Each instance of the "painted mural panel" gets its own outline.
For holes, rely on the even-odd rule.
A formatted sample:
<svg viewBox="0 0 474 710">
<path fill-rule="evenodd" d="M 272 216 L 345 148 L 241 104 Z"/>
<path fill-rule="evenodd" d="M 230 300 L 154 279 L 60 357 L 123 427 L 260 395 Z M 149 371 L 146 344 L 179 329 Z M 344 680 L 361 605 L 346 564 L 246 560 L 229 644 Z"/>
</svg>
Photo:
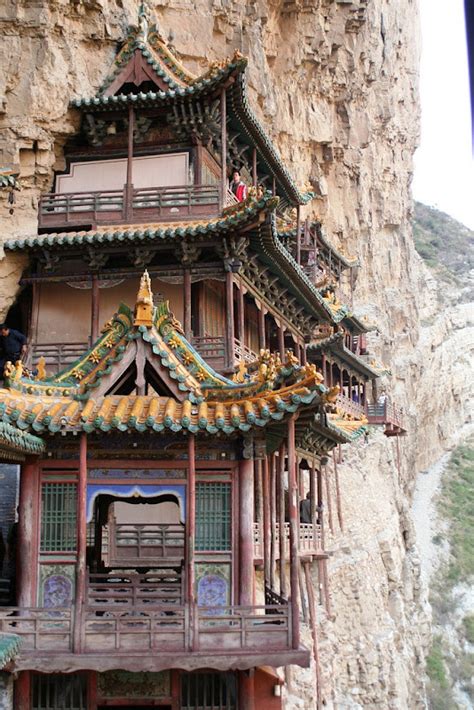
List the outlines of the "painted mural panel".
<svg viewBox="0 0 474 710">
<path fill-rule="evenodd" d="M 227 606 L 231 604 L 231 575 L 230 564 L 226 563 L 203 562 L 196 564 L 196 585 L 197 601 L 199 606 L 210 607 L 216 607 L 216 613 L 219 613 L 219 608 Z M 208 612 L 212 615 L 212 609 Z"/>
<path fill-rule="evenodd" d="M 156 699 L 167 698 L 171 696 L 171 676 L 170 671 L 154 672 L 143 672 L 137 673 L 120 670 L 115 670 L 97 674 L 97 687 L 99 697 L 104 698 L 151 698 Z"/>
<path fill-rule="evenodd" d="M 75 567 L 71 564 L 63 564 L 46 565 L 42 564 L 40 568 L 39 603 L 41 607 L 49 608 L 66 607 L 70 606 L 74 599 L 75 575 Z"/>
</svg>

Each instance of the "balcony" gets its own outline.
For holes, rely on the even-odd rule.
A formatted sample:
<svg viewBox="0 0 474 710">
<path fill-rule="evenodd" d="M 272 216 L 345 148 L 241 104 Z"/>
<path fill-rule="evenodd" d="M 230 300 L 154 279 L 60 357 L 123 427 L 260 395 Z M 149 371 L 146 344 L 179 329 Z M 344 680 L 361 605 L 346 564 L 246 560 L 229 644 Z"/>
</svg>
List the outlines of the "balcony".
<svg viewBox="0 0 474 710">
<path fill-rule="evenodd" d="M 298 550 L 299 555 L 303 557 L 308 556 L 320 556 L 324 554 L 322 547 L 321 529 L 321 525 L 306 524 L 300 523 L 299 529 Z M 263 530 L 260 523 L 254 523 L 254 558 L 256 562 L 261 562 L 264 556 Z M 280 559 L 280 527 L 278 523 L 274 526 L 275 555 L 275 559 Z M 289 556 L 289 523 L 285 523 L 284 528 L 285 550 L 288 559 Z"/>
<path fill-rule="evenodd" d="M 406 431 L 402 410 L 389 402 L 387 401 L 383 404 L 367 404 L 367 415 L 369 424 L 377 426 L 385 426 L 384 434 L 388 436 L 397 436 L 404 435 Z"/>
<path fill-rule="evenodd" d="M 338 394 L 336 401 L 336 406 L 342 410 L 346 413 L 355 418 L 364 418 L 366 415 L 366 411 L 365 406 L 349 398 L 342 394 Z"/>
<path fill-rule="evenodd" d="M 166 566 L 179 565 L 184 558 L 185 542 L 185 534 L 184 525 L 178 524 L 119 524 L 113 523 L 111 527 L 109 537 L 108 566 L 115 568 L 131 568 L 161 565 Z"/>
<path fill-rule="evenodd" d="M 188 186 L 160 187 L 68 193 L 50 193 L 42 196 L 39 203 L 38 228 L 43 231 L 52 231 L 75 228 L 95 227 L 101 225 L 126 224 L 162 221 L 179 221 L 193 219 L 216 217 L 222 210 L 219 185 L 186 185 Z M 226 201 L 231 202 L 230 195 Z"/>
<path fill-rule="evenodd" d="M 310 654 L 304 649 L 292 650 L 291 606 L 287 604 L 270 604 L 249 607 L 236 605 L 208 607 L 193 605 L 151 603 L 143 601 L 125 607 L 109 601 L 99 607 L 86 604 L 79 613 L 73 607 L 49 609 L 12 607 L 0 609 L 0 632 L 13 633 L 21 637 L 22 643 L 20 656 L 15 665 L 16 670 L 40 670 L 54 672 L 93 669 L 101 671 L 117 668 L 128 670 L 161 670 L 170 667 L 171 657 L 173 663 L 186 670 L 208 667 L 223 670 L 231 668 L 246 668 L 261 664 L 284 665 L 289 663 L 308 664 Z"/>
</svg>

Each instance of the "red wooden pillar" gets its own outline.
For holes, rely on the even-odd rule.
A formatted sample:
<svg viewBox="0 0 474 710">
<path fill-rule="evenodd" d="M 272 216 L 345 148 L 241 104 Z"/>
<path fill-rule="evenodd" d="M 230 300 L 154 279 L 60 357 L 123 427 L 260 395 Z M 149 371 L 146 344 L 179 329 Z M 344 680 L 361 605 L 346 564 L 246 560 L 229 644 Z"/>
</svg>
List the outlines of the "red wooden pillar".
<svg viewBox="0 0 474 710">
<path fill-rule="evenodd" d="M 299 580 L 298 567 L 299 563 L 298 554 L 298 517 L 297 494 L 295 434 L 295 417 L 291 416 L 288 422 L 288 477 L 289 499 L 289 521 L 290 543 L 290 581 L 291 603 L 292 629 L 292 645 L 294 649 L 299 648 L 300 634 L 299 603 Z"/>
<path fill-rule="evenodd" d="M 187 544 L 186 559 L 186 579 L 187 583 L 186 598 L 188 604 L 193 604 L 195 595 L 194 586 L 194 565 L 195 543 L 195 533 L 196 485 L 195 480 L 196 476 L 195 471 L 195 434 L 188 434 L 188 467 L 187 492 L 186 540 Z"/>
<path fill-rule="evenodd" d="M 15 708 L 18 710 L 31 710 L 31 675 L 30 671 L 21 671 L 19 674 L 14 686 L 14 694 Z"/>
<path fill-rule="evenodd" d="M 285 347 L 284 332 L 284 328 L 282 324 L 278 326 L 278 347 L 281 359 L 284 361 L 285 355 Z"/>
<path fill-rule="evenodd" d="M 255 693 L 254 672 L 254 668 L 247 671 L 239 671 L 239 710 L 255 710 Z"/>
<path fill-rule="evenodd" d="M 244 294 L 241 281 L 238 286 L 237 301 L 238 327 L 239 340 L 242 346 L 245 345 L 245 305 Z"/>
<path fill-rule="evenodd" d="M 17 604 L 21 607 L 36 606 L 37 601 L 36 586 L 38 562 L 39 538 L 38 540 L 40 505 L 40 492 L 38 459 L 34 457 L 28 457 L 21 468 L 19 500 L 18 534 L 16 555 L 17 573 Z"/>
<path fill-rule="evenodd" d="M 254 542 L 253 538 L 254 488 L 254 460 L 245 459 L 239 462 L 239 541 L 240 563 L 240 573 L 239 596 L 241 606 L 253 606 L 254 594 L 254 559 L 253 552 Z"/>
<path fill-rule="evenodd" d="M 268 587 L 270 584 L 271 546 L 271 522 L 270 499 L 270 486 L 269 463 L 267 456 L 262 462 L 263 478 L 263 540 L 264 562 L 264 573 L 265 583 Z"/>
<path fill-rule="evenodd" d="M 233 273 L 227 270 L 226 275 L 226 341 L 227 363 L 227 367 L 232 370 L 234 366 L 234 313 L 233 290 Z"/>
<path fill-rule="evenodd" d="M 279 456 L 279 469 L 278 473 L 279 477 L 279 527 L 280 569 L 280 595 L 286 599 L 288 598 L 288 584 L 286 570 L 286 563 L 287 557 L 286 550 L 285 527 L 285 444 L 280 445 Z"/>
<path fill-rule="evenodd" d="M 129 105 L 128 118 L 128 135 L 127 158 L 127 167 L 126 178 L 125 197 L 126 201 L 125 206 L 125 218 L 132 218 L 132 205 L 133 183 L 133 142 L 134 134 L 135 112 L 131 104 Z"/>
<path fill-rule="evenodd" d="M 82 644 L 82 635 L 83 609 L 85 601 L 86 591 L 86 559 L 87 537 L 86 503 L 87 493 L 87 435 L 83 432 L 80 436 L 79 449 L 79 473 L 77 493 L 77 552 L 76 575 L 76 589 L 74 611 L 75 615 L 74 622 L 74 633 L 73 640 L 75 653 L 80 653 Z"/>
<path fill-rule="evenodd" d="M 191 273 L 190 269 L 185 267 L 184 270 L 183 280 L 184 302 L 184 326 L 185 336 L 188 341 L 191 341 L 192 336 L 191 317 L 192 314 L 191 309 L 192 304 L 191 287 Z"/>
<path fill-rule="evenodd" d="M 224 87 L 221 91 L 220 103 L 221 121 L 221 209 L 225 208 L 227 189 L 228 189 L 227 182 L 227 131 L 226 92 Z"/>
<path fill-rule="evenodd" d="M 92 275 L 91 302 L 91 345 L 98 339 L 99 331 L 99 283 L 97 275 Z"/>
<path fill-rule="evenodd" d="M 257 152 L 255 147 L 253 148 L 252 157 L 252 179 L 253 187 L 257 187 L 258 178 L 257 177 Z"/>
<path fill-rule="evenodd" d="M 264 307 L 262 302 L 258 311 L 258 321 L 259 341 L 259 345 L 260 349 L 266 349 L 266 343 L 265 320 L 265 312 Z"/>
<path fill-rule="evenodd" d="M 276 559 L 276 542 L 275 538 L 276 522 L 276 509 L 277 505 L 276 496 L 276 458 L 273 453 L 270 458 L 270 474 L 269 478 L 270 490 L 270 566 L 270 585 L 272 590 L 275 590 Z"/>
</svg>

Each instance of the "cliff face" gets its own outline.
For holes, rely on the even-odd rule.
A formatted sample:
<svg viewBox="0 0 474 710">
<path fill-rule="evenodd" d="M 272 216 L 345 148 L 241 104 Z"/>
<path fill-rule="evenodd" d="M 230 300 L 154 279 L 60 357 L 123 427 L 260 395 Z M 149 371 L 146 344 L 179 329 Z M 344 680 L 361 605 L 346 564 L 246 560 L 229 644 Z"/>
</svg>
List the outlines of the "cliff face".
<svg viewBox="0 0 474 710">
<path fill-rule="evenodd" d="M 449 438 L 441 423 L 446 413 L 453 432 L 463 417 L 455 406 L 463 397 L 462 364 L 445 371 L 453 394 L 447 400 L 427 366 L 427 352 L 435 352 L 430 366 L 443 372 L 449 355 L 441 340 L 452 325 L 445 315 L 437 316 L 436 286 L 414 250 L 410 228 L 412 157 L 418 134 L 418 21 L 416 0 L 258 0 L 248 3 L 231 0 L 154 0 L 159 25 L 191 69 L 202 68 L 211 60 L 220 59 L 238 49 L 248 56 L 252 100 L 293 175 L 302 183 L 309 178 L 319 196 L 306 211 L 322 219 L 329 237 L 347 253 L 359 255 L 361 265 L 353 294 L 355 310 L 379 326 L 370 339 L 371 350 L 394 372 L 388 383 L 391 398 L 406 411 L 410 432 L 398 445 L 379 432 L 347 451 L 339 470 L 343 502 L 343 531 L 338 521 L 332 489 L 334 534 L 330 536 L 330 586 L 334 619 L 320 618 L 323 694 L 328 708 L 422 707 L 423 656 L 428 630 L 419 581 L 419 568 L 409 514 L 409 498 L 417 469 L 437 455 Z M 0 25 L 0 61 L 4 69 L 0 86 L 0 164 L 19 168 L 24 189 L 17 194 L 13 214 L 1 195 L 2 238 L 33 233 L 36 227 L 36 204 L 40 193 L 51 188 L 53 171 L 63 166 L 62 145 L 78 127 L 78 116 L 68 109 L 70 98 L 92 95 L 100 85 L 129 26 L 137 21 L 137 0 L 43 0 L 8 4 Z M 14 299 L 24 259 L 8 256 L 0 262 L 2 316 Z M 315 688 L 312 672 L 293 671 L 287 707 L 310 707 Z M 422 328 L 421 315 L 430 312 L 439 324 L 434 331 Z"/>
</svg>

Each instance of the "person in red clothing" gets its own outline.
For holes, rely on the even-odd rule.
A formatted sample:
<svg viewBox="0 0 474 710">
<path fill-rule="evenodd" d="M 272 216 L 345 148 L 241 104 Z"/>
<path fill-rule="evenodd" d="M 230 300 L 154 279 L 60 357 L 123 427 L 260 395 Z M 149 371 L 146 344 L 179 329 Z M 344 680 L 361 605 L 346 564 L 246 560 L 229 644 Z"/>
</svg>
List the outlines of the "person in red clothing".
<svg viewBox="0 0 474 710">
<path fill-rule="evenodd" d="M 232 180 L 230 188 L 232 192 L 235 196 L 238 202 L 242 202 L 246 199 L 247 195 L 247 187 L 245 183 L 241 180 L 241 176 L 239 170 L 235 170 L 232 176 Z"/>
</svg>

